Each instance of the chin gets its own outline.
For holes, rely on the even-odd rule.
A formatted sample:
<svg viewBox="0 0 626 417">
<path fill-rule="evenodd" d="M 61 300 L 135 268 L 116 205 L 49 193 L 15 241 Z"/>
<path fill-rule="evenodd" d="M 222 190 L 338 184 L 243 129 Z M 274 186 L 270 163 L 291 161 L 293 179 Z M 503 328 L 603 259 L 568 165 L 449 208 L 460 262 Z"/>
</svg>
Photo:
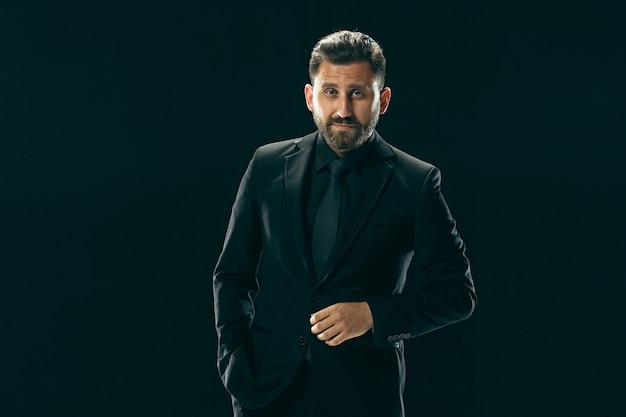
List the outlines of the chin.
<svg viewBox="0 0 626 417">
<path fill-rule="evenodd" d="M 335 140 L 334 143 L 337 149 L 344 150 L 354 150 L 359 148 L 364 142 L 364 140 L 359 140 L 357 139 L 353 140 L 349 140 L 341 139 L 339 140 Z"/>
</svg>

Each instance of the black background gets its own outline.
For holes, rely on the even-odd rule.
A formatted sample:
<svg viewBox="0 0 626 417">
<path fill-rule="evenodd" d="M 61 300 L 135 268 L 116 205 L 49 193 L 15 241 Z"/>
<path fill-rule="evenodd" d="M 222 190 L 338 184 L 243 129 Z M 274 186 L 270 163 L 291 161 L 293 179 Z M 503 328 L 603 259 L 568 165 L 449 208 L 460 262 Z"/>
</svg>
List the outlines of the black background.
<svg viewBox="0 0 626 417">
<path fill-rule="evenodd" d="M 408 377 L 406 395 L 408 416 L 611 416 L 626 416 L 626 292 L 624 227 L 626 176 L 622 170 L 626 112 L 626 6 L 623 1 L 521 1 L 359 2 L 245 3 L 198 0 L 123 2 L 5 1 L 0 5 L 0 291 L 0 415 L 5 416 L 229 416 L 229 400 L 217 376 L 210 281 L 239 179 L 254 149 L 263 143 L 305 134 L 315 129 L 302 100 L 310 49 L 318 38 L 336 29 L 358 29 L 372 35 L 385 48 L 393 103 L 377 129 L 389 142 L 442 168 L 445 194 L 467 245 L 479 294 L 479 306 L 470 320 L 407 342 Z"/>
</svg>

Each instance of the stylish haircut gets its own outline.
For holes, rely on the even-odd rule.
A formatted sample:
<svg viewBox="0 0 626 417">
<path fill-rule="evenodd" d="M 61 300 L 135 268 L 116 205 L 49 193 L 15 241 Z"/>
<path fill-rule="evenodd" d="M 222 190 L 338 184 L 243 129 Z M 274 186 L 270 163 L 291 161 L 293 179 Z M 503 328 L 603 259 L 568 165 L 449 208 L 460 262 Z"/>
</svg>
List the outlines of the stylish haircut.
<svg viewBox="0 0 626 417">
<path fill-rule="evenodd" d="M 375 79 L 382 90 L 385 85 L 385 81 L 386 61 L 381 47 L 374 39 L 362 32 L 343 30 L 332 33 L 320 39 L 314 47 L 311 53 L 311 57 L 309 63 L 309 77 L 312 84 L 322 62 L 328 62 L 335 65 L 346 65 L 359 62 L 369 62 Z"/>
</svg>

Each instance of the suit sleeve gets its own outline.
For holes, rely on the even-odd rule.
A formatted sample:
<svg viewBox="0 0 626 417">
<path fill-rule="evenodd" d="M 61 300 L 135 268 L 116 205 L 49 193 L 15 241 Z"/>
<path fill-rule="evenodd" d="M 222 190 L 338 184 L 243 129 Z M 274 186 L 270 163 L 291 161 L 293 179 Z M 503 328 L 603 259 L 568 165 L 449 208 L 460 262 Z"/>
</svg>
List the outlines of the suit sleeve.
<svg viewBox="0 0 626 417">
<path fill-rule="evenodd" d="M 414 221 L 414 233 L 413 244 L 414 254 L 403 291 L 398 294 L 379 296 L 367 300 L 374 319 L 374 345 L 382 345 L 399 340 L 415 337 L 467 318 L 472 314 L 477 299 L 468 260 L 465 254 L 465 245 L 457 231 L 455 221 L 452 217 L 441 192 L 441 178 L 439 170 L 433 166 L 427 175 L 423 185 Z"/>
<path fill-rule="evenodd" d="M 258 290 L 258 286 L 255 275 L 262 245 L 259 230 L 259 222 L 253 177 L 254 156 L 241 181 L 233 206 L 222 250 L 215 268 L 213 278 L 213 288 L 215 321 L 218 338 L 218 365 L 222 374 L 232 353 L 242 347 L 250 343 L 249 327 L 254 315 L 252 299 Z"/>
</svg>

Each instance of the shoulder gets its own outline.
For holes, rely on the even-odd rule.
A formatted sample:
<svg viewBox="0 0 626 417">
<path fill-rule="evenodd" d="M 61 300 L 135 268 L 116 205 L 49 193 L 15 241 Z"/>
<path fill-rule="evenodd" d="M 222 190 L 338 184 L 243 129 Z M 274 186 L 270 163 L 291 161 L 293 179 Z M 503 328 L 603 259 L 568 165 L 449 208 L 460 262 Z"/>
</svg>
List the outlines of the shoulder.
<svg viewBox="0 0 626 417">
<path fill-rule="evenodd" d="M 410 154 L 386 142 L 383 138 L 379 136 L 379 154 L 387 159 L 387 160 L 394 168 L 399 175 L 403 175 L 423 177 L 434 174 L 438 174 L 439 170 L 435 165 Z"/>
<path fill-rule="evenodd" d="M 393 152 L 394 152 L 395 158 L 394 158 L 396 166 L 397 166 L 411 170 L 416 170 L 422 172 L 430 172 L 433 168 L 437 169 L 434 165 L 426 161 L 414 156 L 391 145 L 389 145 Z"/>
<path fill-rule="evenodd" d="M 306 149 L 314 144 L 317 132 L 303 136 L 290 139 L 272 142 L 259 146 L 255 151 L 253 157 L 253 161 L 273 160 L 287 156 Z"/>
<path fill-rule="evenodd" d="M 395 183 L 400 185 L 407 190 L 421 190 L 420 193 L 424 190 L 429 189 L 439 189 L 441 184 L 441 171 L 433 164 L 410 154 L 386 142 L 383 138 L 379 136 L 379 144 L 378 151 L 380 156 L 385 159 L 392 168 L 394 172 L 393 176 Z"/>
</svg>

